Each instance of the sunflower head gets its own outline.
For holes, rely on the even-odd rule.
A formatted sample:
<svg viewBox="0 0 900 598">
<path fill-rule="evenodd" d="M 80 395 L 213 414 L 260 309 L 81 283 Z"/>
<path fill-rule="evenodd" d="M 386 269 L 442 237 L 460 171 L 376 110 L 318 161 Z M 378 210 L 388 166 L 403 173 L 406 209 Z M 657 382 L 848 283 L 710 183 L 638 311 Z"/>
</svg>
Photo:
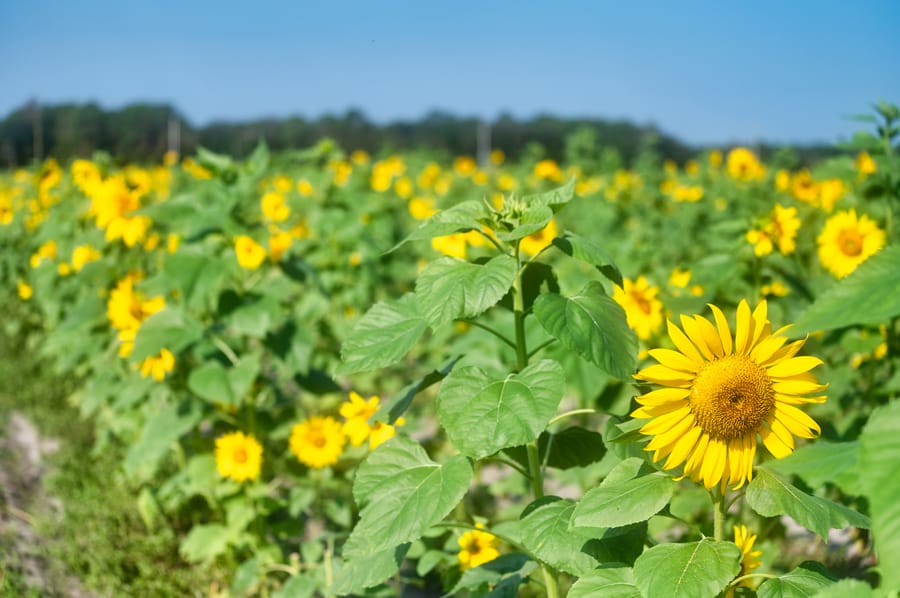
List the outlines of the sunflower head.
<svg viewBox="0 0 900 598">
<path fill-rule="evenodd" d="M 343 452 L 346 440 L 342 424 L 330 416 L 314 416 L 293 426 L 289 442 L 291 452 L 297 457 L 300 462 L 311 468 L 321 468 L 333 465 L 337 462 Z"/>
<path fill-rule="evenodd" d="M 497 548 L 497 537 L 487 532 L 481 531 L 485 526 L 479 522 L 474 530 L 469 531 L 461 535 L 458 541 L 460 548 L 458 555 L 460 566 L 463 570 L 470 568 L 476 567 L 496 559 L 500 554 Z"/>
<path fill-rule="evenodd" d="M 634 378 L 662 387 L 637 397 L 640 407 L 631 413 L 633 417 L 650 420 L 639 430 L 652 438 L 644 450 L 653 451 L 654 462 L 666 458 L 663 468 L 669 470 L 684 464 L 684 474 L 709 489 L 718 484 L 723 491 L 729 486 L 739 488 L 752 478 L 752 468 L 759 436 L 770 453 L 777 458 L 790 454 L 794 448 L 794 436 L 813 438 L 820 433 L 819 425 L 795 405 L 824 402 L 825 396 L 807 396 L 825 389 L 809 371 L 823 362 L 816 357 L 796 356 L 806 340 L 787 342 L 783 328 L 773 333 L 767 317 L 767 304 L 763 300 L 752 312 L 746 301 L 741 301 L 737 310 L 734 335 L 724 314 L 717 306 L 711 305 L 715 324 L 700 316 L 681 316 L 681 328 L 669 321 L 668 333 L 677 350 L 653 349 L 648 352 L 658 363 L 641 370 Z"/>
<path fill-rule="evenodd" d="M 817 239 L 819 258 L 824 267 L 838 278 L 843 278 L 855 270 L 861 263 L 880 250 L 886 244 L 885 232 L 872 220 L 865 215 L 857 216 L 855 210 L 851 210 L 839 212 L 827 220 L 823 229 Z"/>
<path fill-rule="evenodd" d="M 252 435 L 246 435 L 239 431 L 226 434 L 216 439 L 215 444 L 215 454 L 217 469 L 220 475 L 240 482 L 256 479 L 259 475 L 261 467 L 263 448 Z"/>
</svg>

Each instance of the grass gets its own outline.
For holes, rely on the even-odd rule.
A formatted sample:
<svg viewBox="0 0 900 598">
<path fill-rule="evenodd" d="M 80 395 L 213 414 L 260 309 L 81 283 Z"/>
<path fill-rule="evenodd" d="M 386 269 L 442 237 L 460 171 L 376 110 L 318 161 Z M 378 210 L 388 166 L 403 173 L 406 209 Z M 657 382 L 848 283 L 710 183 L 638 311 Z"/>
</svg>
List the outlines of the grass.
<svg viewBox="0 0 900 598">
<path fill-rule="evenodd" d="M 5 430 L 13 411 L 19 411 L 37 426 L 41 435 L 59 439 L 59 451 L 45 459 L 48 473 L 43 480 L 43 491 L 30 494 L 51 496 L 62 508 L 52 509 L 38 496 L 27 496 L 23 503 L 32 520 L 37 540 L 29 548 L 16 547 L 14 533 L 4 527 L 0 534 L 0 553 L 10 556 L 0 561 L 0 596 L 22 597 L 71 595 L 71 584 L 79 583 L 84 589 L 102 596 L 176 596 L 207 595 L 223 576 L 220 570 L 188 566 L 178 555 L 178 532 L 164 524 L 148 531 L 136 507 L 137 490 L 127 484 L 119 473 L 123 449 L 114 446 L 97 455 L 92 454 L 94 438 L 91 423 L 80 420 L 75 410 L 65 402 L 76 381 L 55 379 L 25 344 L 25 330 L 11 328 L 9 322 L 23 321 L 15 305 L 3 307 L 7 327 L 0 330 L 0 427 Z M 39 591 L 28 587 L 23 567 L 23 550 L 42 564 L 45 587 Z M 7 450 L 0 458 L 12 472 L 18 467 Z"/>
</svg>

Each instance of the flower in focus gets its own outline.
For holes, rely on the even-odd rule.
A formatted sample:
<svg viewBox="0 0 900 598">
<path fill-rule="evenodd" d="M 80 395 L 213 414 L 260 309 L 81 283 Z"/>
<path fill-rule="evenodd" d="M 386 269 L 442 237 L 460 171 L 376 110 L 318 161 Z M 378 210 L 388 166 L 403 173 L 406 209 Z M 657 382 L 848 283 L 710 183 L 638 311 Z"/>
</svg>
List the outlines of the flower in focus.
<svg viewBox="0 0 900 598">
<path fill-rule="evenodd" d="M 260 473 L 263 448 L 252 435 L 246 435 L 238 431 L 221 436 L 215 440 L 215 454 L 217 470 L 222 477 L 230 478 L 235 481 L 240 482 L 256 479 Z"/>
<path fill-rule="evenodd" d="M 468 531 L 461 535 L 458 541 L 460 548 L 458 555 L 458 561 L 462 570 L 477 567 L 498 558 L 500 554 L 497 548 L 498 540 L 496 536 L 487 532 L 481 531 L 485 526 L 479 522 L 474 530 Z"/>
<path fill-rule="evenodd" d="M 519 243 L 519 247 L 522 252 L 528 255 L 533 256 L 539 253 L 545 248 L 552 244 L 558 233 L 557 224 L 552 218 L 544 228 L 529 235 L 521 239 Z"/>
<path fill-rule="evenodd" d="M 140 366 L 140 375 L 145 378 L 150 377 L 157 381 L 163 381 L 167 374 L 173 371 L 175 363 L 174 355 L 167 349 L 163 348 L 158 355 L 149 357 L 143 360 Z"/>
<path fill-rule="evenodd" d="M 854 209 L 838 212 L 827 220 L 822 231 L 817 239 L 819 259 L 825 268 L 838 278 L 843 278 L 855 270 L 861 263 L 881 249 L 885 244 L 885 234 L 876 223 L 865 215 L 858 217 Z"/>
<path fill-rule="evenodd" d="M 615 286 L 613 290 L 613 299 L 624 309 L 629 327 L 633 329 L 639 338 L 645 340 L 649 338 L 662 325 L 662 303 L 657 297 L 660 288 L 651 285 L 644 276 L 640 276 L 635 280 L 623 278 L 623 287 Z"/>
<path fill-rule="evenodd" d="M 668 321 L 669 335 L 677 350 L 653 349 L 648 352 L 658 363 L 640 371 L 634 378 L 663 387 L 636 397 L 640 407 L 630 414 L 636 418 L 650 420 L 641 427 L 640 433 L 653 437 L 644 450 L 653 451 L 654 463 L 667 457 L 662 469 L 669 470 L 684 464 L 684 476 L 709 488 L 719 484 L 723 492 L 729 484 L 736 489 L 751 481 L 758 434 L 769 452 L 777 459 L 793 453 L 795 436 L 810 439 L 821 433 L 818 424 L 795 405 L 825 402 L 826 396 L 805 396 L 825 389 L 809 371 L 823 362 L 812 356 L 796 356 L 806 340 L 787 342 L 783 328 L 773 333 L 767 317 L 767 304 L 762 300 L 752 313 L 746 301 L 742 300 L 737 309 L 735 332 L 733 336 L 723 311 L 711 304 L 715 325 L 702 316 L 681 316 L 682 329 Z"/>
<path fill-rule="evenodd" d="M 252 270 L 257 269 L 262 263 L 266 256 L 266 250 L 249 236 L 241 235 L 235 239 L 235 250 L 239 266 L 245 269 Z"/>
<path fill-rule="evenodd" d="M 335 464 L 341 455 L 346 441 L 342 424 L 329 416 L 315 416 L 293 426 L 289 441 L 290 450 L 298 459 L 302 463 L 312 468 L 322 468 Z"/>
</svg>

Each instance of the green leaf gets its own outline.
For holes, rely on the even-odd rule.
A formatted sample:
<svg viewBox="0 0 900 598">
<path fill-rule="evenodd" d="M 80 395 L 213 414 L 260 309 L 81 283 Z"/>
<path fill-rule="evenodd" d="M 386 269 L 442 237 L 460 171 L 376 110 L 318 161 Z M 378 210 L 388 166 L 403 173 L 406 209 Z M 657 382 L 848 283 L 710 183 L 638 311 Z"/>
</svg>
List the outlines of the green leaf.
<svg viewBox="0 0 900 598">
<path fill-rule="evenodd" d="M 141 325 L 135 338 L 133 350 L 130 359 L 139 361 L 151 356 L 158 355 L 164 347 L 175 354 L 202 337 L 204 329 L 200 323 L 177 307 L 168 306 L 147 318 Z"/>
<path fill-rule="evenodd" d="M 310 598 L 315 595 L 316 591 L 320 589 L 320 585 L 315 571 L 309 571 L 294 576 L 289 579 L 276 591 L 272 593 L 271 598 Z"/>
<path fill-rule="evenodd" d="M 590 282 L 576 295 L 568 298 L 557 294 L 549 293 L 542 295 L 535 301 L 534 312 L 538 320 L 547 332 L 557 339 L 565 346 L 619 379 L 630 379 L 635 370 L 638 345 L 636 334 L 627 326 L 624 310 L 604 292 L 602 285 L 597 282 Z"/>
<path fill-rule="evenodd" d="M 595 569 L 580 577 L 570 589 L 567 594 L 568 598 L 593 598 L 599 596 L 606 598 L 643 598 L 635 584 L 633 570 L 627 566 Z"/>
<path fill-rule="evenodd" d="M 342 343 L 341 356 L 344 363 L 337 368 L 337 373 L 344 374 L 373 370 L 391 365 L 401 360 L 419 339 L 426 330 L 428 323 L 419 310 L 414 293 L 408 293 L 394 303 L 381 302 L 371 307 L 355 326 L 349 337 Z"/>
<path fill-rule="evenodd" d="M 257 583 L 260 577 L 261 571 L 259 560 L 254 557 L 243 562 L 235 571 L 230 588 L 230 592 L 235 595 L 242 595 L 248 593 Z"/>
<path fill-rule="evenodd" d="M 406 543 L 397 546 L 385 549 L 363 556 L 343 561 L 335 576 L 335 582 L 328 590 L 327 595 L 344 595 L 361 593 L 366 589 L 382 583 L 397 573 L 405 557 L 410 545 Z"/>
<path fill-rule="evenodd" d="M 226 527 L 220 524 L 195 525 L 182 542 L 180 548 L 181 555 L 188 561 L 193 563 L 208 562 L 226 551 L 230 536 Z"/>
<path fill-rule="evenodd" d="M 553 240 L 553 245 L 566 254 L 574 258 L 593 266 L 608 279 L 619 286 L 623 286 L 623 278 L 621 272 L 610 256 L 601 248 L 591 241 L 567 230 L 563 235 Z"/>
<path fill-rule="evenodd" d="M 505 448 L 529 443 L 537 439 L 555 413 L 564 392 L 564 379 L 560 365 L 553 360 L 542 360 L 527 367 L 517 374 L 509 374 L 504 377 L 492 376 L 480 368 L 472 366 L 454 369 L 442 383 L 438 393 L 438 416 L 452 442 L 463 454 L 475 458 L 482 458 Z"/>
<path fill-rule="evenodd" d="M 388 253 L 393 251 L 409 241 L 428 239 L 471 230 L 481 230 L 480 220 L 487 218 L 487 211 L 484 203 L 477 200 L 468 200 L 460 203 L 433 215 L 399 243 L 389 250 Z"/>
<path fill-rule="evenodd" d="M 359 466 L 353 488 L 354 497 L 362 507 L 360 518 L 344 547 L 344 557 L 351 559 L 380 552 L 417 539 L 431 526 L 441 521 L 459 502 L 467 490 L 472 476 L 471 464 L 464 456 L 458 455 L 441 464 L 432 461 L 419 444 L 399 435 L 380 446 Z"/>
<path fill-rule="evenodd" d="M 803 446 L 784 458 L 768 461 L 765 467 L 783 475 L 797 475 L 812 488 L 822 487 L 827 481 L 836 484 L 849 494 L 857 495 L 861 494 L 858 466 L 859 443 L 857 441 L 834 443 L 821 441 Z"/>
<path fill-rule="evenodd" d="M 514 598 L 517 594 L 518 587 L 538 565 L 526 555 L 521 553 L 504 554 L 493 560 L 476 567 L 465 570 L 457 583 L 448 595 L 458 596 L 463 590 L 467 590 L 475 596 L 495 598 L 506 597 Z"/>
<path fill-rule="evenodd" d="M 877 324 L 884 323 L 900 314 L 900 295 L 897 291 L 900 286 L 900 244 L 885 248 L 865 261 L 851 274 L 838 282 L 819 297 L 795 324 L 791 331 L 793 335 L 803 334 L 819 330 L 829 330 L 855 324 Z"/>
<path fill-rule="evenodd" d="M 575 184 L 575 178 L 573 177 L 567 181 L 564 185 L 548 191 L 535 194 L 526 195 L 522 197 L 522 203 L 530 207 L 545 206 L 549 207 L 556 213 L 574 198 Z"/>
<path fill-rule="evenodd" d="M 595 530 L 571 527 L 571 518 L 576 505 L 574 501 L 547 496 L 537 500 L 543 503 L 531 510 L 521 520 L 521 544 L 543 562 L 573 575 L 580 576 L 595 568 L 599 563 L 589 554 L 581 550 L 593 538 Z"/>
<path fill-rule="evenodd" d="M 229 314 L 226 321 L 236 333 L 255 338 L 264 338 L 282 318 L 283 311 L 278 301 L 270 295 L 262 295 L 239 307 Z"/>
<path fill-rule="evenodd" d="M 187 306 L 193 310 L 212 308 L 214 300 L 217 296 L 228 273 L 228 267 L 222 259 L 201 253 L 194 253 L 183 250 L 167 256 L 163 265 L 162 273 L 169 289 L 179 291 Z"/>
<path fill-rule="evenodd" d="M 239 406 L 259 373 L 260 365 L 258 357 L 246 357 L 233 367 L 227 368 L 217 361 L 207 361 L 192 370 L 188 378 L 188 388 L 196 395 L 212 403 Z"/>
<path fill-rule="evenodd" d="M 376 421 L 382 421 L 392 424 L 406 412 L 415 397 L 418 393 L 443 380 L 463 356 L 459 355 L 450 360 L 438 370 L 433 370 L 418 380 L 407 386 L 399 393 L 383 404 L 372 418 Z"/>
<path fill-rule="evenodd" d="M 747 487 L 746 496 L 748 505 L 759 514 L 766 517 L 789 515 L 800 524 L 827 540 L 828 529 L 840 529 L 850 525 L 867 529 L 870 523 L 868 518 L 844 506 L 823 498 L 807 494 L 760 466 L 756 471 L 756 475 Z"/>
<path fill-rule="evenodd" d="M 513 241 L 524 238 L 545 228 L 553 216 L 553 212 L 548 206 L 537 206 L 527 208 L 520 213 L 514 225 L 511 223 L 507 225 L 513 227 L 507 231 L 496 230 L 495 232 L 498 238 L 504 241 Z"/>
<path fill-rule="evenodd" d="M 573 522 L 575 526 L 596 527 L 618 527 L 645 520 L 659 512 L 671 500 L 676 484 L 672 478 L 662 473 L 658 472 L 622 481 L 612 481 L 608 478 L 598 487 L 587 491 L 574 511 Z"/>
<path fill-rule="evenodd" d="M 182 435 L 194 428 L 203 415 L 197 404 L 186 401 L 179 404 L 173 404 L 166 407 L 154 415 L 147 421 L 137 442 L 130 447 L 123 464 L 126 474 L 144 479 L 150 477 L 156 469 L 159 460 Z"/>
<path fill-rule="evenodd" d="M 560 469 L 568 469 L 576 467 L 585 467 L 602 459 L 606 453 L 606 447 L 602 437 L 599 433 L 576 426 L 572 426 L 555 433 L 543 432 L 538 439 L 538 446 L 539 460 L 547 466 Z M 508 448 L 505 452 L 522 465 L 527 468 L 527 455 L 526 446 Z"/>
<path fill-rule="evenodd" d="M 874 598 L 876 594 L 870 585 L 860 580 L 847 578 L 839 581 L 818 591 L 814 595 L 815 598 Z"/>
<path fill-rule="evenodd" d="M 864 492 L 869 501 L 876 554 L 879 558 L 879 568 L 882 588 L 900 588 L 900 492 L 900 401 L 895 400 L 887 405 L 879 407 L 872 412 L 860 437 L 859 474 Z"/>
<path fill-rule="evenodd" d="M 506 295 L 513 283 L 516 275 L 516 262 L 513 257 L 506 255 L 498 255 L 482 265 L 471 263 L 450 257 L 443 257 L 429 264 L 416 281 L 416 297 L 420 311 L 433 327 L 458 318 L 470 318 L 478 315 L 497 303 Z"/>
<path fill-rule="evenodd" d="M 636 561 L 634 567 L 635 584 L 641 591 L 644 596 L 652 596 L 656 598 L 680 597 L 717 596 L 740 571 L 741 550 L 732 542 L 719 542 L 706 538 L 701 541 L 683 544 L 664 544 L 653 547 L 644 552 Z"/>
<path fill-rule="evenodd" d="M 814 596 L 820 590 L 834 583 L 834 579 L 824 566 L 817 562 L 807 561 L 785 575 L 764 581 L 759 587 L 757 591 L 758 598 L 808 598 Z"/>
</svg>

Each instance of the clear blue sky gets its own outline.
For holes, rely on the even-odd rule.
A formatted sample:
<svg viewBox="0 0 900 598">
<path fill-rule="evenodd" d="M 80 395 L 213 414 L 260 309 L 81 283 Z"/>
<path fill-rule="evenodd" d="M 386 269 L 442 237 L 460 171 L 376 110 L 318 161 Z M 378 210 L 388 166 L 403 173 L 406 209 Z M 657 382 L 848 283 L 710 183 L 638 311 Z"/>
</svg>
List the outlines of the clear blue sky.
<svg viewBox="0 0 900 598">
<path fill-rule="evenodd" d="M 142 2 L 125 0 L 31 1 L 0 0 L 0 116 L 35 97 L 44 102 L 93 100 L 109 108 L 140 100 L 173 102 L 193 124 L 295 114 L 311 117 L 357 107 L 377 122 L 418 117 L 435 108 L 493 119 L 503 110 L 524 118 L 544 111 L 563 116 L 597 116 L 651 123 L 691 143 L 724 143 L 730 141 L 831 142 L 848 137 L 859 126 L 843 117 L 866 111 L 878 98 L 900 104 L 900 0 L 767 0 L 748 2 L 681 0 L 515 2 L 407 1 L 329 2 L 165 0 Z"/>
</svg>

